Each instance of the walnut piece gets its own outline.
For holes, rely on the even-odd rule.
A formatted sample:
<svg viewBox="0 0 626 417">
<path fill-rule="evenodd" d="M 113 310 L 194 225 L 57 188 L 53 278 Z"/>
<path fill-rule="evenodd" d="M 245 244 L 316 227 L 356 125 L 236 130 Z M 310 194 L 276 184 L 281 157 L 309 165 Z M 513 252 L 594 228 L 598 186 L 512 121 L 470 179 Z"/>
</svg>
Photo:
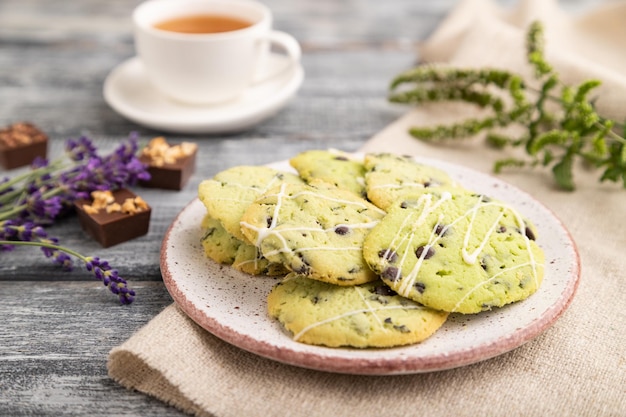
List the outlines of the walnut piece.
<svg viewBox="0 0 626 417">
<path fill-rule="evenodd" d="M 191 155 L 197 150 L 197 144 L 189 142 L 182 142 L 181 144 L 172 146 L 168 144 L 164 137 L 154 137 L 142 151 L 142 154 L 150 159 L 150 165 L 160 167 L 166 164 L 173 164 L 178 160 Z"/>
<path fill-rule="evenodd" d="M 17 122 L 1 130 L 0 131 L 0 144 L 8 148 L 14 148 L 19 147 L 37 142 L 41 142 L 47 140 L 47 136 L 35 126 L 27 122 Z"/>
<path fill-rule="evenodd" d="M 148 209 L 148 205 L 141 197 L 137 196 L 133 198 L 126 198 L 122 204 L 116 203 L 112 192 L 108 190 L 104 191 L 94 191 L 90 194 L 93 200 L 91 205 L 86 204 L 83 206 L 84 211 L 89 214 L 97 214 L 100 210 L 104 210 L 108 213 L 117 213 L 122 212 L 128 214 L 134 214 Z"/>
</svg>

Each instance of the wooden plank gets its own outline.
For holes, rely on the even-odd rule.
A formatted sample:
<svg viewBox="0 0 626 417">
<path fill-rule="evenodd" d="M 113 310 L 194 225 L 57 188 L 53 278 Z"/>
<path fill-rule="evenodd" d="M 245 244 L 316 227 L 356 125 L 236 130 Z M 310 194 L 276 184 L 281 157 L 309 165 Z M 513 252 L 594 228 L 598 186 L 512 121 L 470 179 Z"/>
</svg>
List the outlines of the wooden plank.
<svg viewBox="0 0 626 417">
<path fill-rule="evenodd" d="M 172 301 L 161 282 L 142 282 L 135 285 L 138 296 L 136 303 L 122 307 L 103 286 L 90 282 L 0 282 L 0 313 L 3 323 L 0 333 L 0 416 L 43 415 L 92 416 L 134 415 L 173 416 L 182 414 L 149 397 L 128 391 L 108 378 L 106 368 L 107 353 L 110 349 L 122 343 L 134 332 L 144 325 Z"/>
</svg>

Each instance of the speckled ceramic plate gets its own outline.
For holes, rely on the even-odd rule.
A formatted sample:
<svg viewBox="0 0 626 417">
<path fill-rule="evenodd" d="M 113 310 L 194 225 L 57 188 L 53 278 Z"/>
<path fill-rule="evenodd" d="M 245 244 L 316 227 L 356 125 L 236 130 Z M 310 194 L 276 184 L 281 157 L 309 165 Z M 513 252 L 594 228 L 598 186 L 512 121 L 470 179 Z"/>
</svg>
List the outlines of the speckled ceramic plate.
<svg viewBox="0 0 626 417">
<path fill-rule="evenodd" d="M 461 183 L 473 189 L 510 203 L 535 224 L 539 231 L 538 244 L 545 250 L 546 260 L 544 281 L 538 292 L 522 302 L 475 315 L 452 314 L 439 331 L 422 343 L 398 348 L 374 349 L 327 348 L 294 342 L 266 312 L 266 296 L 278 279 L 249 276 L 206 259 L 200 243 L 200 223 L 205 213 L 203 205 L 197 198 L 184 208 L 171 225 L 163 242 L 161 256 L 161 268 L 165 283 L 172 297 L 191 319 L 216 336 L 231 344 L 264 357 L 296 366 L 339 373 L 383 375 L 427 372 L 455 368 L 488 359 L 509 351 L 536 337 L 551 326 L 570 304 L 578 285 L 580 270 L 579 256 L 571 236 L 554 214 L 528 194 L 496 178 L 462 167 L 432 160 L 422 162 L 444 169 Z M 290 166 L 284 161 L 273 166 L 288 171 Z"/>
</svg>

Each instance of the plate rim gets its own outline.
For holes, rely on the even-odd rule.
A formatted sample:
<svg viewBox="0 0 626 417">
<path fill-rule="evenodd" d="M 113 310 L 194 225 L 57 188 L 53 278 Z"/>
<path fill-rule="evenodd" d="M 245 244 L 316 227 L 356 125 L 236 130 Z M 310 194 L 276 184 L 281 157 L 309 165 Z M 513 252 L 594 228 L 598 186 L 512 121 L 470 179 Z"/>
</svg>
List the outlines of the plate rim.
<svg viewBox="0 0 626 417">
<path fill-rule="evenodd" d="M 550 328 L 567 309 L 575 297 L 580 282 L 581 270 L 580 254 L 572 235 L 555 213 L 531 195 L 515 186 L 496 177 L 464 166 L 430 158 L 413 157 L 419 162 L 432 164 L 437 167 L 447 166 L 480 175 L 524 195 L 525 199 L 537 205 L 550 216 L 550 220 L 555 222 L 569 242 L 572 249 L 571 269 L 570 276 L 556 301 L 524 327 L 504 337 L 468 349 L 460 350 L 451 354 L 444 353 L 435 355 L 418 357 L 394 356 L 388 359 L 355 357 L 347 360 L 332 353 L 343 348 L 324 348 L 315 354 L 288 349 L 237 331 L 208 316 L 188 298 L 186 293 L 179 286 L 170 269 L 165 256 L 172 234 L 180 220 L 196 204 L 202 204 L 197 197 L 191 200 L 176 216 L 168 227 L 162 243 L 160 261 L 161 271 L 166 288 L 176 303 L 189 318 L 211 334 L 236 347 L 271 360 L 304 368 L 337 373 L 363 375 L 391 375 L 424 373 L 452 369 L 480 362 L 509 352 L 534 339 Z M 267 165 L 275 167 L 285 163 L 284 160 Z M 403 349 L 402 345 L 392 350 Z M 476 355 L 476 350 L 480 350 L 480 355 Z M 220 268 L 231 268 L 225 265 Z"/>
</svg>

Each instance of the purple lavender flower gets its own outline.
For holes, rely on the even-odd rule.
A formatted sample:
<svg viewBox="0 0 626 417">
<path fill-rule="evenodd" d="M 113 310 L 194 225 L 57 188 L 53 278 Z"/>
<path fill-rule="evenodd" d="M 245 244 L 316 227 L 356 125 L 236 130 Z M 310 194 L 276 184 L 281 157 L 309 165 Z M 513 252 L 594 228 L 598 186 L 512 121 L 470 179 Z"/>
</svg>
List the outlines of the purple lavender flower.
<svg viewBox="0 0 626 417">
<path fill-rule="evenodd" d="M 59 246 L 59 240 L 54 237 L 43 237 L 38 239 L 38 241 L 47 246 L 41 246 L 41 249 L 46 257 L 52 259 L 53 263 L 61 266 L 63 270 L 68 271 L 73 270 L 73 263 L 71 259 L 68 254 L 63 251 Z"/>
<path fill-rule="evenodd" d="M 40 248 L 46 257 L 52 259 L 53 263 L 60 265 L 65 270 L 72 270 L 73 266 L 71 258 L 62 250 L 51 246 L 58 246 L 60 241 L 56 238 L 48 236 L 44 228 L 30 221 L 12 220 L 0 221 L 0 241 L 3 242 L 0 250 L 6 251 L 14 249 L 14 246 L 25 242 L 38 243 L 44 244 Z"/>
<path fill-rule="evenodd" d="M 12 203 L 14 196 L 21 191 L 15 189 L 13 185 L 11 180 L 7 177 L 0 179 L 0 211 L 2 211 L 5 206 Z"/>
<path fill-rule="evenodd" d="M 11 236 L 15 236 L 16 232 L 12 226 L 16 225 L 19 223 L 17 221 L 13 220 L 8 220 L 0 222 L 0 237 L 2 240 L 6 240 L 10 238 Z"/>
<path fill-rule="evenodd" d="M 2 226 L 0 229 L 0 237 L 4 240 L 11 240 L 30 241 L 34 239 L 44 238 L 47 237 L 47 233 L 45 232 L 44 228 L 31 222 L 21 222 L 18 220 L 7 220 L 0 223 Z"/>
<path fill-rule="evenodd" d="M 84 164 L 71 171 L 66 173 L 61 179 L 69 190 L 77 191 L 81 191 L 89 193 L 96 190 L 100 190 L 115 189 L 135 185 L 138 180 L 144 180 L 149 179 L 149 174 L 147 170 L 147 165 L 140 162 L 136 155 L 138 150 L 137 139 L 132 135 L 128 141 L 122 143 L 109 155 L 102 157 L 92 154 L 84 160 Z"/>
<path fill-rule="evenodd" d="M 130 180 L 132 180 L 134 186 L 137 180 L 146 181 L 150 180 L 150 175 L 147 169 L 147 165 L 143 163 L 137 158 L 133 158 L 127 163 L 125 167 L 130 176 Z"/>
<path fill-rule="evenodd" d="M 0 182 L 0 220 L 17 217 L 43 224 L 53 223 L 56 218 L 69 212 L 77 199 L 88 198 L 92 191 L 99 190 L 117 189 L 136 184 L 138 180 L 148 180 L 149 176 L 146 165 L 140 162 L 136 155 L 138 148 L 136 135 L 131 135 L 127 141 L 123 142 L 109 155 L 99 156 L 92 142 L 84 136 L 76 140 L 67 140 L 66 153 L 72 163 L 71 167 L 63 166 L 61 160 L 50 163 L 44 160 L 36 161 L 32 173 L 19 178 Z M 21 179 L 21 188 L 15 188 L 17 181 Z"/>
<path fill-rule="evenodd" d="M 86 257 L 77 252 L 61 246 L 57 238 L 48 236 L 43 227 L 37 225 L 32 222 L 21 222 L 17 220 L 0 221 L 0 250 L 12 250 L 17 245 L 39 246 L 46 257 L 51 259 L 54 264 L 59 264 L 65 271 L 71 271 L 73 267 L 72 255 L 83 261 L 86 269 L 90 272 L 116 295 L 122 304 L 129 304 L 133 302 L 135 295 L 135 291 L 129 288 L 126 280 L 119 276 L 118 271 L 110 266 L 109 262 L 96 257 Z"/>
<path fill-rule="evenodd" d="M 57 196 L 47 197 L 38 190 L 28 194 L 23 200 L 22 200 L 17 203 L 24 207 L 22 211 L 19 215 L 23 218 L 32 219 L 40 224 L 44 224 L 51 223 L 59 214 L 63 208 L 61 197 Z"/>
<path fill-rule="evenodd" d="M 37 156 L 31 163 L 30 167 L 34 170 L 42 168 L 49 166 L 49 162 L 47 159 Z"/>
<path fill-rule="evenodd" d="M 66 141 L 66 145 L 65 147 L 66 153 L 71 160 L 76 161 L 80 161 L 91 158 L 97 156 L 97 150 L 90 139 L 85 136 L 82 136 L 77 140 L 70 139 Z"/>
<path fill-rule="evenodd" d="M 70 211 L 77 199 L 88 198 L 91 192 L 97 190 L 113 190 L 133 185 L 139 180 L 146 180 L 150 178 L 145 164 L 141 163 L 137 157 L 138 145 L 138 136 L 133 133 L 110 154 L 105 156 L 100 156 L 90 139 L 83 136 L 76 140 L 71 139 L 66 142 L 66 158 L 53 161 L 38 159 L 32 163 L 30 172 L 13 178 L 0 179 L 0 251 L 12 250 L 16 246 L 39 246 L 46 257 L 67 270 L 71 270 L 73 266 L 71 255 L 83 261 L 87 269 L 106 285 L 112 293 L 116 294 L 122 304 L 132 303 L 136 293 L 128 287 L 127 282 L 106 261 L 91 257 L 86 257 L 75 251 L 61 246 L 57 238 L 49 237 L 42 226 L 53 223 L 58 217 Z"/>
<path fill-rule="evenodd" d="M 64 252 L 58 249 L 53 249 L 42 247 L 43 252 L 48 258 L 52 259 L 53 263 L 61 266 L 63 270 L 68 271 L 73 271 L 73 262 L 70 256 Z M 45 239 L 40 241 L 45 243 Z"/>
<path fill-rule="evenodd" d="M 87 270 L 93 273 L 96 278 L 102 281 L 105 286 L 107 286 L 112 293 L 117 295 L 122 304 L 131 304 L 135 296 L 135 291 L 129 288 L 126 281 L 121 277 L 116 269 L 112 269 L 108 262 L 101 260 L 97 257 L 87 257 L 85 260 L 85 266 Z"/>
<path fill-rule="evenodd" d="M 131 134 L 128 140 L 116 148 L 114 152 L 102 159 L 99 169 L 102 178 L 106 178 L 112 189 L 121 187 L 125 184 L 134 186 L 139 179 L 146 180 L 151 178 L 147 170 L 147 165 L 140 162 L 137 156 L 138 147 L 137 138 Z"/>
</svg>

